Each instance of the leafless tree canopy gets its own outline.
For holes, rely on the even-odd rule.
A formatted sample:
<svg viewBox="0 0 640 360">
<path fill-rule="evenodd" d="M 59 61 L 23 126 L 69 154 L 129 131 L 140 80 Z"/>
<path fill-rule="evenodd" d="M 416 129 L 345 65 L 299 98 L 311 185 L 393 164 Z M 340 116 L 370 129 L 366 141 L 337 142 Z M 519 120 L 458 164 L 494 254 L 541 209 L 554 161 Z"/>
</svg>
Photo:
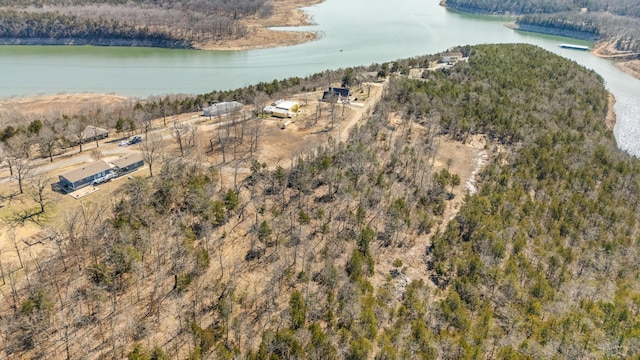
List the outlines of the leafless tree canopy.
<svg viewBox="0 0 640 360">
<path fill-rule="evenodd" d="M 505 44 L 457 47 L 470 58 L 449 68 L 424 72 L 420 79 L 402 75 L 410 67 L 424 65 L 431 57 L 407 59 L 365 70 L 397 74 L 385 81 L 380 101 L 353 129 L 345 142 L 334 139 L 268 167 L 250 156 L 259 146 L 261 129 L 240 116 L 205 134 L 226 140 L 228 167 L 195 161 L 192 156 L 164 157 L 153 178 L 132 176 L 105 202 L 85 201 L 56 222 L 48 252 L 40 258 L 18 251 L 12 264 L 0 253 L 0 358 L 261 359 L 425 359 L 492 358 L 575 359 L 628 358 L 640 353 L 637 330 L 640 319 L 640 244 L 640 160 L 619 150 L 604 120 L 610 103 L 601 76 L 573 62 L 532 45 Z M 476 151 L 490 154 L 484 168 L 475 177 L 477 188 L 451 202 L 451 190 L 462 185 L 438 139 L 457 147 L 473 146 L 471 137 L 487 139 Z M 324 81 L 322 75 L 252 86 L 280 93 Z M 29 138 L 44 130 L 34 124 L 11 135 Z M 246 178 L 228 181 L 234 166 L 247 166 Z M 195 106 L 203 97 L 178 100 L 186 108 Z M 244 89 L 222 95 L 243 97 L 251 91 Z M 14 245 L 20 240 L 11 231 L 7 240 Z M 139 105 L 141 112 L 162 100 Z M 185 145 L 193 132 L 184 131 Z M 117 115 L 132 118 L 128 109 Z M 168 125 L 182 131 L 181 122 Z"/>
<path fill-rule="evenodd" d="M 632 0 L 480 0 L 446 0 L 447 6 L 463 11 L 486 14 L 498 14 L 525 15 L 516 21 L 523 30 L 532 31 L 582 39 L 590 41 L 601 40 L 613 42 L 618 50 L 625 51 L 640 51 L 640 2 Z"/>
<path fill-rule="evenodd" d="M 205 1 L 160 1 L 151 3 L 140 1 L 125 2 L 117 1 L 38 1 L 34 2 L 12 1 L 0 1 L 0 43 L 41 43 L 61 44 L 73 41 L 77 44 L 86 43 L 100 45 L 134 45 L 183 48 L 190 47 L 194 41 L 235 38 L 247 36 L 248 30 L 239 21 L 250 16 L 269 16 L 272 11 L 271 1 L 259 0 L 227 1 L 223 0 Z"/>
</svg>

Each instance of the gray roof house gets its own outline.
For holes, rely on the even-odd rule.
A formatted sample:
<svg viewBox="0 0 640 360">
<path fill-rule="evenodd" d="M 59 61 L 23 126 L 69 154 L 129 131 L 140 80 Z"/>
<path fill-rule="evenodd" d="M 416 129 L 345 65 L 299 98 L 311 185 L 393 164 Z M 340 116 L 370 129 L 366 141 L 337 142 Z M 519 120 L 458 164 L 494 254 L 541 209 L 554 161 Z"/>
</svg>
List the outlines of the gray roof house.
<svg viewBox="0 0 640 360">
<path fill-rule="evenodd" d="M 108 137 L 109 133 L 107 129 L 102 128 L 91 125 L 87 125 L 81 134 L 82 142 L 84 143 L 92 141 L 97 140 L 103 139 Z M 67 136 L 67 138 L 71 144 L 75 145 L 79 144 L 80 140 L 77 135 L 73 134 Z"/>
<path fill-rule="evenodd" d="M 118 176 L 134 171 L 145 165 L 144 164 L 143 155 L 139 153 L 134 153 L 124 156 L 120 157 L 110 162 Z"/>
<path fill-rule="evenodd" d="M 100 160 L 85 165 L 82 167 L 58 176 L 59 178 L 61 187 L 68 190 L 74 191 L 86 186 L 91 185 L 94 181 L 102 179 L 112 176 L 111 168 L 104 160 Z"/>
</svg>

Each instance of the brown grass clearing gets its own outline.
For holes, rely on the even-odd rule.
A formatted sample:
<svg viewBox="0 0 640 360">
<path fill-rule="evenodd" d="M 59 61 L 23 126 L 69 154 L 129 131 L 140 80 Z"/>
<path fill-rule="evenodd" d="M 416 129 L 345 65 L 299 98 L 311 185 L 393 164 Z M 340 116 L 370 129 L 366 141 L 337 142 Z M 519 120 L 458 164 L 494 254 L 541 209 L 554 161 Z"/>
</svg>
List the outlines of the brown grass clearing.
<svg viewBox="0 0 640 360">
<path fill-rule="evenodd" d="M 13 97 L 0 99 L 0 115 L 19 114 L 24 117 L 30 117 L 64 115 L 70 115 L 113 105 L 124 104 L 131 100 L 126 97 L 107 94 L 98 94 L 82 93 L 80 94 L 67 94 L 45 95 L 30 97 Z"/>
</svg>

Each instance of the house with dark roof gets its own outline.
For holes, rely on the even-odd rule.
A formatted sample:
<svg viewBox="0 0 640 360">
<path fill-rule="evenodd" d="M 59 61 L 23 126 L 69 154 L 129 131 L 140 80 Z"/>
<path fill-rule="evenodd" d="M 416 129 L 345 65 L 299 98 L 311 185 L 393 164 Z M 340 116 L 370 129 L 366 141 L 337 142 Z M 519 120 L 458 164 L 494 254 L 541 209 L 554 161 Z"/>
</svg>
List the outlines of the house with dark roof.
<svg viewBox="0 0 640 360">
<path fill-rule="evenodd" d="M 82 167 L 58 176 L 60 187 L 70 191 L 74 191 L 97 182 L 105 181 L 115 176 L 110 167 L 105 161 L 100 160 L 82 166 Z"/>
<path fill-rule="evenodd" d="M 349 88 L 334 87 L 330 87 L 327 91 L 324 91 L 322 99 L 324 101 L 328 101 L 335 100 L 338 102 L 349 101 L 351 94 Z"/>
<path fill-rule="evenodd" d="M 110 162 L 116 174 L 119 176 L 132 172 L 140 168 L 144 165 L 143 155 L 139 153 L 135 153 L 124 156 L 122 156 Z"/>
</svg>

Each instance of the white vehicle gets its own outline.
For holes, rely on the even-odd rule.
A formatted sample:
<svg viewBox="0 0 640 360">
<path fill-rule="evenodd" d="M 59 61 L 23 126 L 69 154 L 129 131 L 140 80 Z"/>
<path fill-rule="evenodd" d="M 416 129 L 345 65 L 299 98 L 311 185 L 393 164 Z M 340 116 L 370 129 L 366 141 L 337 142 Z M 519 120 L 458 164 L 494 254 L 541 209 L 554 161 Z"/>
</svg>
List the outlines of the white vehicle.
<svg viewBox="0 0 640 360">
<path fill-rule="evenodd" d="M 119 146 L 128 146 L 129 144 L 129 142 L 125 140 L 123 142 L 122 140 L 119 144 Z"/>
<path fill-rule="evenodd" d="M 93 180 L 92 185 L 96 185 L 110 181 L 112 179 L 117 177 L 115 173 L 111 172 L 110 172 L 105 175 L 105 176 L 97 178 Z"/>
</svg>

